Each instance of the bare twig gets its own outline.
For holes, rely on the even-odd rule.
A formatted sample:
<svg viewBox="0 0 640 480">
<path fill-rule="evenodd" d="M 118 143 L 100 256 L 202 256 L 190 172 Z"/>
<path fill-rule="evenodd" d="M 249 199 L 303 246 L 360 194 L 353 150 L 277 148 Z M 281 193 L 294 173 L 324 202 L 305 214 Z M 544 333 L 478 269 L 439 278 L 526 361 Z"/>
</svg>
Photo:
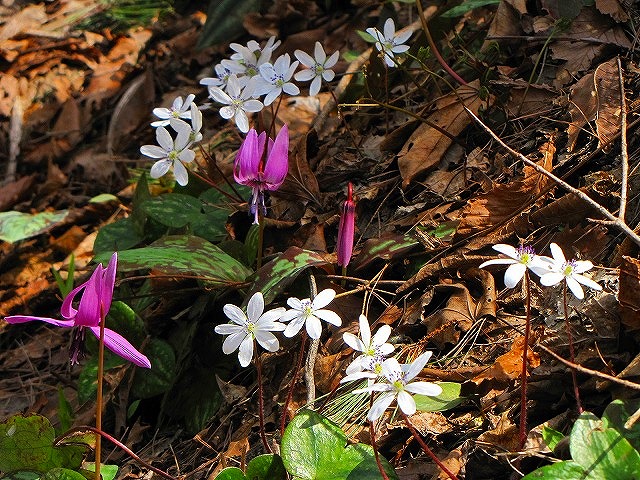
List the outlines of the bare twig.
<svg viewBox="0 0 640 480">
<path fill-rule="evenodd" d="M 580 190 L 574 187 L 517 151 L 510 147 L 503 141 L 468 108 L 464 107 L 468 114 L 495 140 L 512 155 L 517 158 L 530 167 L 554 181 L 557 184 L 590 205 L 608 220 L 597 222 L 617 228 L 627 235 L 633 242 L 640 246 L 640 236 L 623 221 L 614 215 L 597 202 Z"/>
<path fill-rule="evenodd" d="M 317 339 L 312 339 L 307 356 L 304 371 L 304 376 L 307 389 L 307 403 L 312 404 L 315 400 L 315 382 L 314 371 L 320 340 L 319 338 Z M 314 276 L 310 273 L 309 277 L 310 291 L 310 299 L 313 300 L 317 294 L 317 287 Z"/>
<path fill-rule="evenodd" d="M 620 206 L 618 215 L 618 219 L 622 222 L 625 222 L 625 216 L 627 200 L 629 161 L 627 143 L 627 118 L 625 92 L 624 85 L 623 72 L 620 58 L 618 55 L 617 59 L 620 90 L 621 126 L 621 187 Z"/>
</svg>

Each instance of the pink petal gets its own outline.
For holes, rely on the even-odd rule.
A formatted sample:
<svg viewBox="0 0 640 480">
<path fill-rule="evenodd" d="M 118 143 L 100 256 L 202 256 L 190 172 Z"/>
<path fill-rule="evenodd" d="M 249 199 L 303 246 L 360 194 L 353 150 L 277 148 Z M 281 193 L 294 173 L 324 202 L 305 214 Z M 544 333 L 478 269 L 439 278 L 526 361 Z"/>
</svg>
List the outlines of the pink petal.
<svg viewBox="0 0 640 480">
<path fill-rule="evenodd" d="M 111 329 L 105 328 L 104 331 L 104 345 L 115 354 L 136 365 L 145 368 L 151 368 L 151 364 L 147 357 L 134 348 L 124 337 Z M 99 340 L 100 336 L 100 327 L 88 327 Z"/>
<path fill-rule="evenodd" d="M 349 192 L 347 200 L 343 203 L 343 211 L 340 219 L 336 249 L 337 259 L 338 265 L 346 267 L 349 263 L 352 255 L 355 229 L 355 203 L 352 199 L 352 185 L 350 182 L 348 185 Z"/>
<path fill-rule="evenodd" d="M 80 326 L 94 327 L 98 326 L 101 319 L 105 312 L 101 312 L 102 277 L 104 269 L 102 265 L 98 265 L 86 285 L 80 300 L 79 306 L 75 318 L 75 325 Z"/>
<path fill-rule="evenodd" d="M 268 154 L 268 158 L 264 170 L 264 177 L 267 189 L 272 191 L 278 189 L 283 182 L 288 172 L 288 161 L 289 133 L 286 123 L 279 132 Z"/>
<path fill-rule="evenodd" d="M 33 321 L 39 321 L 51 324 L 59 327 L 68 328 L 74 327 L 74 320 L 59 320 L 45 317 L 27 316 L 18 315 L 14 316 L 9 316 L 4 319 L 10 324 L 18 324 L 25 323 Z"/>
</svg>

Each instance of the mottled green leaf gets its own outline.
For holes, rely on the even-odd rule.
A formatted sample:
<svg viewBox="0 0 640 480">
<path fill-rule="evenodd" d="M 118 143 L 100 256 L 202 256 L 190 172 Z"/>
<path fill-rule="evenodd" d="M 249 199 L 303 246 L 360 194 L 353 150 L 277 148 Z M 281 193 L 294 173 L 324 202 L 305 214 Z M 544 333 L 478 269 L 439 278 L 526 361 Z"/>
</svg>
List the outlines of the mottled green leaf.
<svg viewBox="0 0 640 480">
<path fill-rule="evenodd" d="M 112 194 L 105 193 L 92 197 L 89 201 L 89 203 L 105 203 L 113 201 L 117 202 L 118 201 L 119 201 L 117 197 Z"/>
<path fill-rule="evenodd" d="M 33 214 L 24 213 L 15 211 L 0 212 L 0 240 L 11 243 L 26 239 L 46 232 L 66 218 L 68 211 L 66 210 L 55 212 L 44 212 Z"/>
<path fill-rule="evenodd" d="M 199 237 L 186 236 L 168 236 L 154 242 L 151 246 L 119 252 L 118 259 L 118 271 L 127 272 L 144 269 L 152 269 L 176 276 L 184 275 L 195 276 L 204 281 L 211 286 L 227 286 L 242 282 L 253 272 L 241 263 L 225 253 L 218 247 Z M 110 253 L 98 255 L 94 261 L 99 262 L 109 261 Z"/>
<path fill-rule="evenodd" d="M 39 480 L 87 480 L 81 473 L 70 469 L 64 468 L 53 468 L 45 473 Z"/>
<path fill-rule="evenodd" d="M 165 392 L 169 390 L 173 384 L 175 375 L 176 365 L 175 353 L 169 344 L 163 340 L 152 338 L 145 346 L 144 353 L 149 359 L 151 363 L 151 369 L 137 369 L 135 374 L 132 388 L 132 392 L 135 397 L 143 399 L 150 398 Z"/>
<path fill-rule="evenodd" d="M 379 238 L 373 238 L 366 241 L 359 255 L 354 259 L 354 263 L 358 269 L 363 268 L 375 260 L 380 259 L 387 261 L 392 260 L 412 250 L 421 244 L 417 240 L 409 236 L 397 235 L 385 235 Z"/>
<path fill-rule="evenodd" d="M 137 228 L 133 217 L 127 217 L 102 227 L 97 234 L 93 249 L 96 255 L 105 252 L 109 252 L 126 250 L 134 247 L 144 240 L 144 236 Z"/>
<path fill-rule="evenodd" d="M 78 379 L 78 384 L 77 388 L 78 400 L 81 404 L 95 399 L 97 391 L 98 355 L 93 355 L 86 360 Z M 105 373 L 109 370 L 125 364 L 125 360 L 105 349 L 104 364 Z"/>
<path fill-rule="evenodd" d="M 141 208 L 149 217 L 166 226 L 174 228 L 180 228 L 189 224 L 196 218 L 201 215 L 202 204 L 198 199 L 188 195 L 173 193 L 168 193 L 154 197 L 148 199 L 141 204 Z"/>
<path fill-rule="evenodd" d="M 464 15 L 466 13 L 474 9 L 489 5 L 499 4 L 501 0 L 464 0 L 463 3 L 444 12 L 441 16 L 444 18 L 453 18 Z"/>
<path fill-rule="evenodd" d="M 323 265 L 329 263 L 323 254 L 302 249 L 298 247 L 290 247 L 285 252 L 280 254 L 275 258 L 260 268 L 256 273 L 255 279 L 250 291 L 246 298 L 250 298 L 256 291 L 261 291 L 264 297 L 266 305 L 268 304 L 289 285 L 290 285 L 301 272 L 307 268 L 314 266 Z"/>
<path fill-rule="evenodd" d="M 224 42 L 228 42 L 245 32 L 243 21 L 246 14 L 252 12 L 257 12 L 260 4 L 260 0 L 218 0 L 209 2 L 206 21 L 197 43 L 196 48 L 201 49 Z"/>
</svg>

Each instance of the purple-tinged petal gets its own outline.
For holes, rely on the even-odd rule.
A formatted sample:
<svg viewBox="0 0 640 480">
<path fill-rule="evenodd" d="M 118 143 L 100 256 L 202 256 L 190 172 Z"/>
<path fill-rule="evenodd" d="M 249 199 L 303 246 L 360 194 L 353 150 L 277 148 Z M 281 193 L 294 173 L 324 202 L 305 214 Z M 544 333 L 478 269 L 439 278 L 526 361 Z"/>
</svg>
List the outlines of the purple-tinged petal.
<svg viewBox="0 0 640 480">
<path fill-rule="evenodd" d="M 527 268 L 525 264 L 519 263 L 514 263 L 508 267 L 505 273 L 504 278 L 504 283 L 507 288 L 514 288 L 521 280 L 524 276 Z"/>
<path fill-rule="evenodd" d="M 72 305 L 75 298 L 78 293 L 85 288 L 88 282 L 84 282 L 73 289 L 64 299 L 60 310 L 61 316 L 68 320 L 74 319 L 77 314 L 77 310 Z"/>
<path fill-rule="evenodd" d="M 86 285 L 83 293 L 81 297 L 77 312 L 75 318 L 75 324 L 78 326 L 95 327 L 99 325 L 101 319 L 106 313 L 101 311 L 102 276 L 104 269 L 102 265 L 98 265 Z"/>
<path fill-rule="evenodd" d="M 405 391 L 399 391 L 397 397 L 397 402 L 400 409 L 407 415 L 413 415 L 416 411 L 416 404 L 411 394 Z"/>
<path fill-rule="evenodd" d="M 11 316 L 5 317 L 6 321 L 11 324 L 18 324 L 25 323 L 33 321 L 39 321 L 51 324 L 58 327 L 71 328 L 75 326 L 74 320 L 59 320 L 46 317 L 26 316 L 20 315 Z"/>
<path fill-rule="evenodd" d="M 346 267 L 349 263 L 352 255 L 355 229 L 355 203 L 352 197 L 353 186 L 349 181 L 348 188 L 348 194 L 347 199 L 343 205 L 343 211 L 340 219 L 336 249 L 337 259 L 338 265 Z"/>
<path fill-rule="evenodd" d="M 106 269 L 103 272 L 103 279 L 102 296 L 101 300 L 105 316 L 109 312 L 112 301 L 114 286 L 115 288 L 115 282 L 117 267 L 117 252 L 114 252 L 111 257 Z"/>
<path fill-rule="evenodd" d="M 280 130 L 268 154 L 268 158 L 264 170 L 264 179 L 266 184 L 266 188 L 271 191 L 278 189 L 283 182 L 288 172 L 288 161 L 289 133 L 286 123 Z"/>
<path fill-rule="evenodd" d="M 234 164 L 234 178 L 237 183 L 245 184 L 255 179 L 257 175 L 260 158 L 260 154 L 259 145 L 260 143 L 258 135 L 255 129 L 250 129 L 247 134 L 237 153 Z"/>
<path fill-rule="evenodd" d="M 148 358 L 136 349 L 122 336 L 111 329 L 105 328 L 104 331 L 104 345 L 114 353 L 124 359 L 133 363 L 138 366 L 145 368 L 151 368 L 151 364 Z M 88 327 L 98 340 L 100 337 L 100 327 Z"/>
</svg>

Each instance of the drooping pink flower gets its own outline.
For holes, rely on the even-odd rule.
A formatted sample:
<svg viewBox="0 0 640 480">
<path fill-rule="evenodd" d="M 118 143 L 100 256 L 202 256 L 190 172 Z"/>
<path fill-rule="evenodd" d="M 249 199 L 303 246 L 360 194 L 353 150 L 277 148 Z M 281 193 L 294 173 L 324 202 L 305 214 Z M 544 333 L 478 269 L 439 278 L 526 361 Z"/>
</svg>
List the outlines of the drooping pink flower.
<svg viewBox="0 0 640 480">
<path fill-rule="evenodd" d="M 348 194 L 347 199 L 343 205 L 343 211 L 340 219 L 336 249 L 338 265 L 346 267 L 349 263 L 352 255 L 354 238 L 355 222 L 355 203 L 353 200 L 353 186 L 349 181 L 348 186 Z"/>
<path fill-rule="evenodd" d="M 234 179 L 239 183 L 252 188 L 252 194 L 250 202 L 250 211 L 254 216 L 254 223 L 258 223 L 259 209 L 266 215 L 266 208 L 264 202 L 264 191 L 276 191 L 282 184 L 288 172 L 288 154 L 289 138 L 288 129 L 285 124 L 273 141 L 270 137 L 267 142 L 266 131 L 258 135 L 255 129 L 250 129 L 237 154 L 234 167 Z"/>
<path fill-rule="evenodd" d="M 77 364 L 85 334 L 85 329 L 89 329 L 96 337 L 100 338 L 100 323 L 106 316 L 111 306 L 117 266 L 117 253 L 113 253 L 106 269 L 99 263 L 88 281 L 78 286 L 70 292 L 64 300 L 61 307 L 61 315 L 65 320 L 58 320 L 52 318 L 20 315 L 5 317 L 6 321 L 11 324 L 16 324 L 34 321 L 40 321 L 64 328 L 76 328 L 70 350 L 70 356 L 71 364 Z M 104 345 L 117 355 L 141 367 L 150 369 L 151 365 L 147 357 L 138 351 L 121 335 L 110 329 L 104 327 Z M 77 309 L 73 307 L 73 303 L 79 292 L 82 292 Z"/>
</svg>

